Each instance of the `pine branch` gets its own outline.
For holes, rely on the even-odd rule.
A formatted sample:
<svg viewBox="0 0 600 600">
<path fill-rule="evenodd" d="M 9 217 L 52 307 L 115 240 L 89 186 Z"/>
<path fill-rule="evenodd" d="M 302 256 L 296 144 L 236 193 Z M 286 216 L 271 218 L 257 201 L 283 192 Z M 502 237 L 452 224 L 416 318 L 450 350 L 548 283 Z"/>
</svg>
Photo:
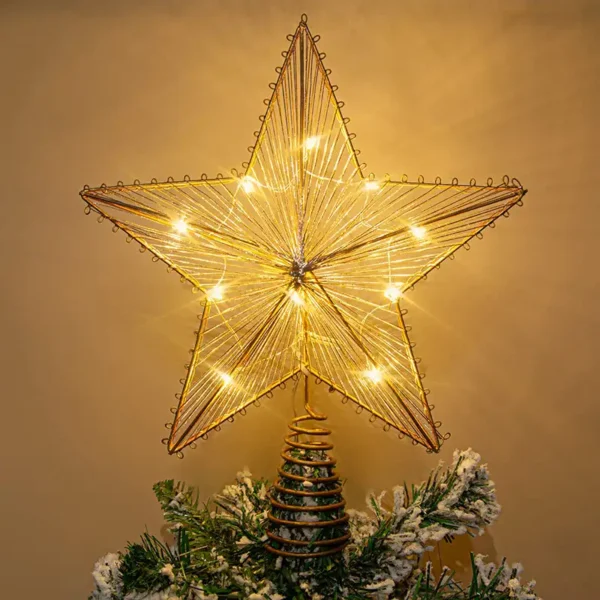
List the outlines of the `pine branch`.
<svg viewBox="0 0 600 600">
<path fill-rule="evenodd" d="M 240 472 L 236 481 L 206 505 L 199 505 L 197 492 L 184 484 L 168 480 L 154 485 L 154 491 L 175 536 L 174 544 L 168 545 L 146 532 L 138 543 L 130 544 L 122 555 L 108 555 L 96 564 L 94 575 L 96 585 L 91 600 L 142 600 L 147 594 L 156 593 L 156 600 L 198 598 L 240 600 L 312 600 L 317 597 L 332 600 L 509 600 L 539 600 L 531 584 L 520 583 L 520 566 L 486 564 L 481 556 L 472 556 L 472 579 L 465 588 L 455 580 L 452 572 L 446 569 L 437 580 L 428 564 L 422 573 L 417 570 L 421 556 L 436 542 L 451 535 L 479 532 L 499 514 L 494 487 L 478 454 L 468 451 L 455 454 L 453 465 L 446 469 L 437 468 L 422 485 L 395 487 L 389 504 L 383 495 L 368 499 L 372 515 L 349 510 L 352 539 L 343 556 L 282 560 L 265 550 L 265 519 L 269 504 L 266 481 L 252 481 L 249 474 Z M 291 507 L 299 501 L 293 493 L 282 496 Z M 342 532 L 333 529 L 327 533 L 319 531 L 315 540 Z M 301 491 L 302 481 L 292 480 L 289 489 Z M 311 507 L 331 502 L 316 496 Z"/>
</svg>

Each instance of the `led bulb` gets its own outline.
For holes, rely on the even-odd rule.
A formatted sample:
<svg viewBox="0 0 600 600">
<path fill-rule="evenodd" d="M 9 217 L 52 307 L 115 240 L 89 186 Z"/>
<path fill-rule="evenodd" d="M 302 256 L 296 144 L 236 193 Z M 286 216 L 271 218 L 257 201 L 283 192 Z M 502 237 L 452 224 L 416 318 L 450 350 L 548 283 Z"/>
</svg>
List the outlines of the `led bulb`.
<svg viewBox="0 0 600 600">
<path fill-rule="evenodd" d="M 172 224 L 175 231 L 181 234 L 185 234 L 188 230 L 188 226 L 184 219 L 180 218 L 179 220 Z"/>
<path fill-rule="evenodd" d="M 305 149 L 310 150 L 311 150 L 317 147 L 319 143 L 319 138 L 315 136 L 311 137 L 310 137 L 305 140 L 304 145 Z"/>
<path fill-rule="evenodd" d="M 225 373 L 221 373 L 220 375 L 223 382 L 223 385 L 226 386 L 230 385 L 233 381 L 233 379 L 230 374 Z"/>
<path fill-rule="evenodd" d="M 212 301 L 218 301 L 223 299 L 223 294 L 224 290 L 223 286 L 219 285 L 215 285 L 212 289 L 208 291 L 207 296 L 208 299 Z"/>
<path fill-rule="evenodd" d="M 382 378 L 382 374 L 380 370 L 376 367 L 372 367 L 371 369 L 364 371 L 364 375 L 374 383 L 378 383 L 381 382 Z"/>
<path fill-rule="evenodd" d="M 290 299 L 296 304 L 300 306 L 304 304 L 304 301 L 301 295 L 294 289 L 289 292 Z"/>
<path fill-rule="evenodd" d="M 385 297 L 389 299 L 392 303 L 398 300 L 402 295 L 402 293 L 400 289 L 395 285 L 392 285 L 388 286 L 384 293 Z"/>
<path fill-rule="evenodd" d="M 364 187 L 366 190 L 370 190 L 370 191 L 379 189 L 379 185 L 377 181 L 371 180 L 369 180 L 365 182 Z"/>
<path fill-rule="evenodd" d="M 410 229 L 414 237 L 418 239 L 424 239 L 426 235 L 426 231 L 425 227 L 419 226 L 412 226 Z"/>
<path fill-rule="evenodd" d="M 249 193 L 253 192 L 255 189 L 255 182 L 253 178 L 248 176 L 242 177 L 241 184 L 244 191 L 244 192 Z"/>
</svg>

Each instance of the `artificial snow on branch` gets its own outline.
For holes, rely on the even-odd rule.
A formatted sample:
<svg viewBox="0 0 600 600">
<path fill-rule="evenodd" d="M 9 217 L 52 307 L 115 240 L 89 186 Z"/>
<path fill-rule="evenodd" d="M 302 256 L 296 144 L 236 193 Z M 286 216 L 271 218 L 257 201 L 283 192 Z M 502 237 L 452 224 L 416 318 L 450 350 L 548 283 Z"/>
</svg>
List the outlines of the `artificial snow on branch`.
<svg viewBox="0 0 600 600">
<path fill-rule="evenodd" d="M 446 567 L 436 578 L 430 564 L 421 565 L 423 556 L 442 540 L 450 541 L 459 534 L 479 535 L 498 518 L 500 508 L 487 469 L 476 452 L 455 451 L 452 465 L 445 469 L 441 464 L 420 486 L 398 486 L 389 494 L 368 497 L 368 512 L 349 510 L 350 541 L 342 554 L 313 558 L 290 558 L 277 556 L 266 550 L 270 487 L 267 481 L 253 479 L 248 471 L 239 473 L 235 482 L 205 505 L 199 506 L 197 493 L 186 485 L 169 480 L 155 484 L 154 490 L 174 537 L 173 543 L 167 544 L 148 534 L 119 554 L 109 554 L 97 562 L 93 573 L 95 588 L 89 600 L 220 600 L 225 598 L 242 600 L 510 600 L 540 600 L 534 590 L 535 582 L 521 583 L 519 565 L 485 563 L 482 556 L 472 556 L 472 579 L 462 585 Z M 286 532 L 283 526 L 278 533 L 286 539 Z"/>
</svg>

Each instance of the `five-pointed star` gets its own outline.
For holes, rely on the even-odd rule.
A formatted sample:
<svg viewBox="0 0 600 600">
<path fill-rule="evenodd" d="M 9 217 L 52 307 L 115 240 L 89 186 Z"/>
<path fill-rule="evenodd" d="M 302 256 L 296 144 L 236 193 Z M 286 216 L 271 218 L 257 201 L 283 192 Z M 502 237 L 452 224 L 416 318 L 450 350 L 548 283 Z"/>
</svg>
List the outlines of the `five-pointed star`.
<svg viewBox="0 0 600 600">
<path fill-rule="evenodd" d="M 404 292 L 520 200 L 526 191 L 516 181 L 484 186 L 451 184 L 382 180 L 364 177 L 339 101 L 304 18 L 293 35 L 270 100 L 244 173 L 226 178 L 157 182 L 85 189 L 80 193 L 90 208 L 124 231 L 203 293 L 199 330 L 168 441 L 168 450 L 174 454 L 301 372 L 310 373 L 393 428 L 431 449 L 438 450 L 440 437 L 430 411 L 400 304 Z"/>
</svg>

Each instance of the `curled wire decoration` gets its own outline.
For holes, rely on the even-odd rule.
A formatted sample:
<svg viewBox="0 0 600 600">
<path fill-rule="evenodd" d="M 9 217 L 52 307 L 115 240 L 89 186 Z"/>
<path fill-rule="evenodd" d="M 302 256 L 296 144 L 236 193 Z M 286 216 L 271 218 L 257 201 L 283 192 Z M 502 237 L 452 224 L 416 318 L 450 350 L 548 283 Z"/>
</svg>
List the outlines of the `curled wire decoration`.
<svg viewBox="0 0 600 600">
<path fill-rule="evenodd" d="M 198 180 L 186 175 L 179 181 L 141 183 L 137 178 L 132 185 L 85 187 L 80 193 L 88 211 L 106 219 L 137 243 L 200 292 L 200 321 L 191 358 L 184 377 L 168 445 L 169 453 L 176 453 L 265 397 L 271 398 L 281 384 L 305 371 L 391 428 L 432 450 L 439 450 L 439 439 L 419 373 L 419 361 L 413 354 L 402 296 L 482 232 L 522 199 L 526 191 L 517 179 L 504 177 L 499 187 L 489 178 L 487 185 L 460 184 L 457 178 L 445 183 L 438 176 L 430 183 L 423 177 L 365 177 L 366 164 L 360 161 L 339 100 L 305 18 L 292 36 L 269 99 L 243 171 L 209 178 L 204 172 Z M 361 322 L 377 307 L 376 311 L 361 330 Z M 387 293 L 399 299 L 389 303 Z"/>
<path fill-rule="evenodd" d="M 328 417 L 318 413 L 310 406 L 309 397 L 308 377 L 305 377 L 304 389 L 306 414 L 294 418 L 289 426 L 290 433 L 285 439 L 286 445 L 282 453 L 283 464 L 278 470 L 279 477 L 269 493 L 271 509 L 268 515 L 267 550 L 279 556 L 304 559 L 328 556 L 341 552 L 351 538 L 347 527 L 349 517 L 345 512 L 346 503 L 343 497 L 342 483 L 335 472 L 336 460 L 329 456 L 329 451 L 333 449 L 333 444 L 325 439 L 332 433 L 329 429 L 320 425 L 306 426 L 311 422 L 322 423 Z"/>
</svg>

